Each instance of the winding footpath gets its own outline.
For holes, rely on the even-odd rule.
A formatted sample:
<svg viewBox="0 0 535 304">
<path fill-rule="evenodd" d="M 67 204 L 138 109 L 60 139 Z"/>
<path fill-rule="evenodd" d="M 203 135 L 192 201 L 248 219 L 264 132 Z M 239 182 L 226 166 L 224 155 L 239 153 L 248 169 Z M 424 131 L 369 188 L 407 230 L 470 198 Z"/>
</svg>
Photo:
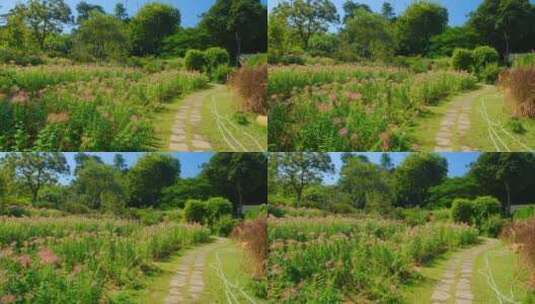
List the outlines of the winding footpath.
<svg viewBox="0 0 535 304">
<path fill-rule="evenodd" d="M 171 151 L 191 152 L 194 151 L 212 151 L 212 146 L 201 133 L 201 115 L 203 104 L 206 98 L 213 93 L 213 89 L 208 89 L 188 96 L 183 101 L 175 117 L 175 121 L 173 126 L 169 149 Z"/>
<path fill-rule="evenodd" d="M 481 89 L 457 96 L 452 100 L 449 108 L 441 122 L 440 129 L 436 135 L 435 140 L 436 145 L 434 150 L 437 152 L 447 152 L 456 150 L 454 144 L 457 143 L 461 143 L 460 150 L 463 151 L 471 151 L 475 148 L 466 143 L 464 137 L 471 128 L 470 115 L 475 100 L 482 96 L 490 93 L 496 89 L 492 86 L 484 85 Z"/>
<path fill-rule="evenodd" d="M 476 257 L 482 254 L 486 251 L 494 247 L 499 242 L 495 239 L 485 239 L 482 243 L 478 245 L 462 251 L 455 255 L 449 262 L 439 282 L 435 285 L 432 296 L 432 304 L 443 304 L 447 303 L 464 304 L 469 304 L 473 303 L 474 297 L 472 290 L 471 280 L 472 280 L 474 264 Z"/>
<path fill-rule="evenodd" d="M 216 241 L 190 250 L 181 258 L 180 267 L 175 275 L 170 282 L 169 293 L 166 298 L 165 304 L 199 303 L 198 302 L 205 288 L 204 277 L 205 271 L 211 271 L 205 267 L 207 255 L 214 250 L 221 246 L 225 243 L 225 239 L 217 239 Z"/>
</svg>

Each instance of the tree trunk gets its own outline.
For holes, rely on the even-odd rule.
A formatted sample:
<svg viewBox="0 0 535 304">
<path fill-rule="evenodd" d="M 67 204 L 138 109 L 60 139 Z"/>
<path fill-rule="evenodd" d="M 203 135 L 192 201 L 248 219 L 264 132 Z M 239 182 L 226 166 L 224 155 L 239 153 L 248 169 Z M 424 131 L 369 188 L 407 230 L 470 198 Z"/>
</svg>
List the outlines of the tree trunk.
<svg viewBox="0 0 535 304">
<path fill-rule="evenodd" d="M 510 52 L 509 40 L 508 36 L 506 32 L 504 32 L 505 46 L 505 58 L 504 58 L 506 63 L 508 63 Z"/>
<path fill-rule="evenodd" d="M 243 197 L 241 188 L 241 184 L 239 182 L 237 186 L 238 198 L 237 215 L 239 216 L 241 215 L 243 210 L 242 211 L 243 203 Z"/>
<path fill-rule="evenodd" d="M 510 188 L 509 183 L 505 182 L 505 186 L 507 195 L 507 199 L 505 208 L 505 212 L 508 217 L 510 215 L 511 207 L 511 201 Z"/>
<path fill-rule="evenodd" d="M 236 62 L 239 67 L 240 65 L 241 47 L 241 39 L 237 31 L 235 32 L 236 46 Z"/>
</svg>

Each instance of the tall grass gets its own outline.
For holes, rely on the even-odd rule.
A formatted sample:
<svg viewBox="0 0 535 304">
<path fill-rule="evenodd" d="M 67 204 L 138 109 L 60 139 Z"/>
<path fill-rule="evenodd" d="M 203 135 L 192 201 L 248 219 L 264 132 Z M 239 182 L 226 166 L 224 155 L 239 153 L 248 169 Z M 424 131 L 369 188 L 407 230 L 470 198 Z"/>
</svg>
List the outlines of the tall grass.
<svg viewBox="0 0 535 304">
<path fill-rule="evenodd" d="M 265 115 L 266 115 L 269 110 L 267 102 L 267 97 L 266 90 L 268 74 L 267 65 L 260 65 L 258 66 L 245 66 L 234 72 L 231 76 L 230 83 L 238 92 L 243 98 L 242 106 L 243 110 Z"/>
<path fill-rule="evenodd" d="M 500 85 L 504 87 L 506 91 L 506 101 L 512 106 L 514 115 L 526 117 L 535 118 L 535 66 L 530 67 L 520 67 L 511 69 L 500 76 Z"/>
<path fill-rule="evenodd" d="M 241 242 L 246 249 L 250 257 L 253 259 L 255 267 L 255 276 L 262 279 L 265 275 L 266 267 L 266 263 L 268 255 L 267 224 L 266 217 L 243 222 L 236 226 L 232 232 L 231 237 Z"/>
<path fill-rule="evenodd" d="M 444 252 L 476 242 L 478 231 L 467 226 L 446 224 L 428 224 L 414 227 L 410 227 L 401 222 L 369 219 L 360 220 L 336 217 L 325 218 L 289 218 L 269 221 L 270 256 L 268 262 L 268 281 L 271 298 L 279 303 L 338 303 L 342 302 L 361 303 L 402 303 L 401 290 L 404 284 L 417 278 L 415 267 L 429 262 Z"/>
<path fill-rule="evenodd" d="M 314 69 L 300 71 L 284 70 L 279 74 L 275 73 L 277 80 L 273 87 L 282 86 L 275 91 L 283 93 L 271 95 L 271 104 L 269 136 L 270 151 L 294 151 L 298 150 L 331 151 L 405 151 L 410 149 L 411 141 L 408 135 L 408 129 L 425 105 L 435 105 L 442 99 L 452 94 L 475 87 L 477 79 L 467 73 L 449 72 L 431 72 L 413 75 L 389 69 L 354 71 L 336 67 L 331 70 L 323 69 L 314 74 Z M 288 89 L 287 85 L 277 84 L 284 78 L 292 85 L 296 85 L 290 95 L 286 95 Z M 337 81 L 320 85 L 309 85 L 299 88 L 301 84 L 313 84 L 342 78 L 341 82 Z M 272 79 L 270 74 L 270 87 Z"/>
<path fill-rule="evenodd" d="M 134 222 L 107 220 L 103 221 L 72 217 L 63 219 L 22 219 L 16 220 L 6 219 L 0 223 L 0 232 L 9 234 L 8 238 L 3 235 L 0 254 L 0 298 L 11 298 L 17 303 L 72 303 L 73 299 L 80 303 L 101 303 L 108 302 L 112 291 L 130 288 L 139 288 L 143 282 L 143 278 L 152 268 L 152 262 L 163 258 L 189 245 L 207 241 L 210 233 L 200 226 L 165 223 L 144 227 Z"/>
<path fill-rule="evenodd" d="M 531 280 L 530 284 L 533 290 L 534 296 L 535 298 L 535 218 L 530 219 L 522 221 L 517 221 L 513 223 L 508 227 L 504 229 L 503 236 L 511 242 L 519 245 L 519 249 L 524 258 L 525 263 L 532 271 Z"/>
<path fill-rule="evenodd" d="M 58 68 L 49 65 L 36 68 L 20 68 L 8 70 L 6 74 L 0 76 L 0 92 L 4 92 L 0 97 L 0 148 L 5 151 L 51 150 L 68 151 L 143 151 L 155 149 L 154 118 L 163 105 L 174 98 L 206 86 L 209 79 L 200 74 L 175 71 L 167 71 L 151 74 L 144 74 L 136 70 L 110 67 L 75 66 Z"/>
</svg>

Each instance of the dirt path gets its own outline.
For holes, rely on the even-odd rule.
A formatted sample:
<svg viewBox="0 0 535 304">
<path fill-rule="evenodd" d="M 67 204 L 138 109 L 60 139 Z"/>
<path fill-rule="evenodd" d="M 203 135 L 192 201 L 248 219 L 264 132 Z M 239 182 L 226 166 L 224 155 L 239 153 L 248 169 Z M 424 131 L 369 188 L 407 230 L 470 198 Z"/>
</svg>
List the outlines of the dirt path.
<svg viewBox="0 0 535 304">
<path fill-rule="evenodd" d="M 198 302 L 205 288 L 204 275 L 204 271 L 211 271 L 210 269 L 206 269 L 206 256 L 212 251 L 223 245 L 227 241 L 224 239 L 217 239 L 215 242 L 189 250 L 180 260 L 180 267 L 176 274 L 170 282 L 169 293 L 165 300 L 165 304 L 199 303 Z"/>
<path fill-rule="evenodd" d="M 200 131 L 201 129 L 201 113 L 204 102 L 209 95 L 213 94 L 213 90 L 217 90 L 218 87 L 206 90 L 188 96 L 183 101 L 175 117 L 175 121 L 173 126 L 169 149 L 172 151 L 182 151 L 186 152 L 191 151 L 208 151 L 212 150 L 212 146 L 205 138 Z"/>
<path fill-rule="evenodd" d="M 496 89 L 493 86 L 485 85 L 478 90 L 455 97 L 451 102 L 449 108 L 441 122 L 440 128 L 435 137 L 435 151 L 440 152 L 445 152 L 458 150 L 455 146 L 456 142 L 460 145 L 459 149 L 462 151 L 472 151 L 474 148 L 467 143 L 465 136 L 471 127 L 470 115 L 474 101 L 483 95 L 491 93 Z"/>
<path fill-rule="evenodd" d="M 494 239 L 484 239 L 484 242 L 478 245 L 462 251 L 455 255 L 449 262 L 440 280 L 436 285 L 433 291 L 432 298 L 432 304 L 439 304 L 452 303 L 459 304 L 469 304 L 473 303 L 474 296 L 472 292 L 472 287 L 471 282 L 473 274 L 474 263 L 477 256 L 494 247 L 499 242 Z"/>
</svg>

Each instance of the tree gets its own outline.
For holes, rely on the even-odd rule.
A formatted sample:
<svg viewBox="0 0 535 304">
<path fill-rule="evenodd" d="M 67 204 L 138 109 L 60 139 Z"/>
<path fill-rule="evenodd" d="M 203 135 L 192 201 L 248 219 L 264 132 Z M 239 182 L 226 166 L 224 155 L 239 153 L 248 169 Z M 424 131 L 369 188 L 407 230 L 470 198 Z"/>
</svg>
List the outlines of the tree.
<svg viewBox="0 0 535 304">
<path fill-rule="evenodd" d="M 267 159 L 264 153 L 219 153 L 210 159 L 208 163 L 204 165 L 201 176 L 207 180 L 212 186 L 215 195 L 219 195 L 228 199 L 234 203 L 234 210 L 236 214 L 242 211 L 242 206 L 247 203 L 261 204 L 266 203 L 267 197 Z"/>
<path fill-rule="evenodd" d="M 531 153 L 483 153 L 471 167 L 469 173 L 478 183 L 484 193 L 498 198 L 502 203 L 504 214 L 510 214 L 511 206 L 513 202 L 519 202 L 524 203 L 526 199 L 533 198 L 533 188 L 535 185 L 535 156 Z"/>
<path fill-rule="evenodd" d="M 378 14 L 371 13 L 363 9 L 359 9 L 354 12 L 354 16 L 346 21 L 346 25 L 340 35 L 343 45 L 351 50 L 350 53 L 362 58 L 382 59 L 386 59 L 392 56 L 394 51 L 395 45 L 393 32 L 390 24 L 385 18 Z M 358 59 L 356 58 L 348 58 L 351 59 Z"/>
<path fill-rule="evenodd" d="M 355 157 L 348 160 L 341 169 L 340 178 L 338 185 L 341 192 L 348 193 L 354 207 L 361 209 L 368 207 L 379 205 L 383 211 L 385 207 L 391 206 L 393 194 L 390 180 L 389 173 L 382 170 L 376 164 L 365 162 Z"/>
<path fill-rule="evenodd" d="M 92 209 L 100 209 L 104 204 L 106 198 L 112 197 L 119 198 L 120 202 L 124 202 L 125 194 L 124 183 L 122 179 L 120 171 L 113 167 L 97 161 L 93 159 L 89 159 L 81 169 L 77 172 L 75 181 L 73 183 L 73 190 L 78 196 L 79 201 Z"/>
<path fill-rule="evenodd" d="M 78 16 L 76 20 L 77 23 L 80 24 L 91 16 L 92 13 L 96 13 L 105 14 L 105 12 L 102 6 L 98 5 L 94 5 L 90 4 L 85 1 L 82 1 L 78 3 L 76 7 L 76 11 L 78 12 Z"/>
<path fill-rule="evenodd" d="M 429 50 L 431 38 L 436 35 L 441 34 L 446 28 L 448 21 L 448 13 L 446 9 L 435 3 L 424 1 L 417 1 L 410 5 L 398 19 L 396 23 L 397 25 L 397 32 L 399 47 L 399 52 L 404 55 L 421 55 L 426 54 Z"/>
<path fill-rule="evenodd" d="M 435 56 L 451 56 L 455 48 L 473 49 L 478 46 L 482 44 L 481 38 L 479 34 L 471 27 L 462 26 L 464 27 L 451 27 L 447 28 L 444 32 L 431 38 L 431 42 L 429 50 L 429 54 Z"/>
<path fill-rule="evenodd" d="M 113 160 L 114 167 L 118 170 L 122 172 L 126 172 L 128 168 L 126 162 L 126 161 L 123 155 L 119 153 L 116 153 Z"/>
<path fill-rule="evenodd" d="M 384 18 L 390 21 L 395 21 L 396 18 L 394 10 L 390 2 L 384 2 L 382 6 L 381 13 Z"/>
<path fill-rule="evenodd" d="M 180 179 L 173 185 L 163 189 L 159 205 L 165 207 L 184 208 L 186 201 L 190 199 L 201 200 L 205 200 L 212 196 L 213 192 L 213 187 L 206 179 L 197 177 L 197 178 Z"/>
<path fill-rule="evenodd" d="M 38 198 L 39 192 L 44 185 L 56 183 L 61 175 L 68 174 L 69 172 L 69 167 L 63 154 L 59 153 L 50 153 L 34 152 L 32 153 L 11 153 L 6 156 L 6 161 L 15 168 L 15 173 L 17 177 L 31 193 L 32 202 L 35 203 Z"/>
<path fill-rule="evenodd" d="M 289 26 L 287 22 L 287 18 L 283 14 L 271 13 L 269 17 L 268 39 L 269 47 L 268 52 L 275 56 L 281 56 L 288 53 L 290 49 L 291 41 L 290 37 L 291 35 Z"/>
<path fill-rule="evenodd" d="M 338 48 L 338 44 L 339 44 L 337 36 L 333 34 L 322 33 L 320 34 L 316 34 L 312 36 L 309 42 L 309 54 L 316 56 L 322 56 L 326 57 L 333 56 L 336 52 Z"/>
<path fill-rule="evenodd" d="M 469 176 L 448 178 L 441 183 L 428 189 L 428 194 L 427 201 L 425 205 L 437 208 L 450 208 L 453 201 L 455 198 L 472 199 L 482 194 L 479 185 L 473 177 Z"/>
<path fill-rule="evenodd" d="M 162 52 L 167 55 L 183 57 L 189 49 L 193 49 L 200 50 L 204 50 L 215 45 L 213 38 L 204 27 L 195 27 L 193 28 L 186 28 L 178 30 L 176 33 L 170 36 L 165 39 L 162 48 Z"/>
<path fill-rule="evenodd" d="M 122 21 L 129 21 L 129 19 L 127 11 L 125 6 L 121 3 L 117 3 L 114 8 L 114 16 L 118 19 Z"/>
<path fill-rule="evenodd" d="M 181 19 L 181 15 L 179 10 L 169 5 L 158 3 L 151 3 L 142 7 L 133 18 L 130 24 L 131 26 L 131 31 L 134 55 L 144 55 L 157 54 L 159 53 L 165 38 L 175 33 L 180 25 Z"/>
<path fill-rule="evenodd" d="M 228 50 L 238 64 L 241 53 L 246 53 L 267 52 L 267 10 L 260 0 L 217 0 L 215 4 L 203 15 L 200 26 L 206 29 L 213 38 L 217 45 L 223 47 Z"/>
<path fill-rule="evenodd" d="M 380 163 L 383 170 L 387 171 L 391 171 L 394 169 L 394 165 L 391 157 L 389 153 L 383 153 L 381 156 Z"/>
<path fill-rule="evenodd" d="M 62 33 L 62 26 L 72 22 L 72 14 L 68 5 L 62 0 L 28 0 L 27 4 L 17 4 L 10 14 L 22 14 L 25 16 L 25 20 L 30 27 L 32 35 L 42 50 L 44 47 L 45 41 L 48 36 L 53 33 Z"/>
<path fill-rule="evenodd" d="M 427 153 L 415 153 L 410 155 L 396 168 L 395 175 L 395 185 L 398 204 L 402 206 L 423 206 L 427 200 L 429 188 L 439 184 L 446 178 L 448 170 L 447 160 L 437 154 Z"/>
<path fill-rule="evenodd" d="M 343 22 L 346 23 L 346 21 L 354 17 L 356 11 L 362 9 L 366 11 L 367 12 L 372 13 L 372 11 L 370 7 L 366 4 L 357 3 L 350 0 L 346 0 L 346 1 L 343 6 L 344 14 Z"/>
<path fill-rule="evenodd" d="M 485 42 L 489 44 L 499 51 L 501 55 L 507 58 L 512 51 L 517 52 L 529 51 L 535 47 L 535 22 L 535 5 L 531 4 L 528 0 L 485 0 L 476 10 L 470 14 L 470 18 L 468 22 L 469 26 L 473 27 L 481 36 Z"/>
<path fill-rule="evenodd" d="M 292 0 L 280 3 L 274 10 L 275 13 L 279 12 L 285 16 L 287 16 L 287 20 L 290 27 L 294 29 L 301 42 L 302 46 L 305 50 L 308 48 L 310 38 L 315 34 L 326 32 L 330 24 L 339 22 L 339 17 L 335 6 L 330 0 Z"/>
<path fill-rule="evenodd" d="M 24 15 L 19 12 L 19 13 L 10 14 L 6 17 L 7 23 L 3 30 L 4 30 L 4 38 L 7 44 L 7 47 L 20 50 L 25 49 L 30 47 L 28 46 L 31 36 L 31 34 L 24 22 Z"/>
<path fill-rule="evenodd" d="M 128 55 L 129 43 L 127 31 L 123 22 L 112 16 L 94 12 L 92 12 L 90 17 L 81 22 L 80 26 L 75 35 L 75 39 L 77 42 L 75 46 L 75 51 L 79 57 L 84 58 L 101 60 L 116 59 L 121 59 Z"/>
<path fill-rule="evenodd" d="M 129 196 L 129 205 L 135 207 L 140 207 L 157 206 L 160 196 L 161 190 L 174 184 L 180 176 L 180 164 L 178 160 L 168 155 L 155 153 L 146 154 L 128 171 L 127 178 L 127 184 Z"/>
<path fill-rule="evenodd" d="M 99 163 L 103 163 L 102 159 L 97 155 L 93 155 L 82 152 L 77 152 L 74 157 L 75 163 L 75 167 L 74 174 L 76 175 L 80 169 L 81 170 L 84 167 L 86 163 L 90 161 L 94 161 Z"/>
<path fill-rule="evenodd" d="M 307 185 L 314 183 L 321 182 L 323 173 L 332 173 L 334 169 L 329 155 L 325 153 L 307 152 L 296 152 L 294 153 L 284 153 L 280 154 L 279 163 L 279 171 L 280 177 L 284 183 L 287 183 L 294 190 L 296 197 L 296 206 L 299 207 L 301 203 L 303 190 Z"/>
</svg>

